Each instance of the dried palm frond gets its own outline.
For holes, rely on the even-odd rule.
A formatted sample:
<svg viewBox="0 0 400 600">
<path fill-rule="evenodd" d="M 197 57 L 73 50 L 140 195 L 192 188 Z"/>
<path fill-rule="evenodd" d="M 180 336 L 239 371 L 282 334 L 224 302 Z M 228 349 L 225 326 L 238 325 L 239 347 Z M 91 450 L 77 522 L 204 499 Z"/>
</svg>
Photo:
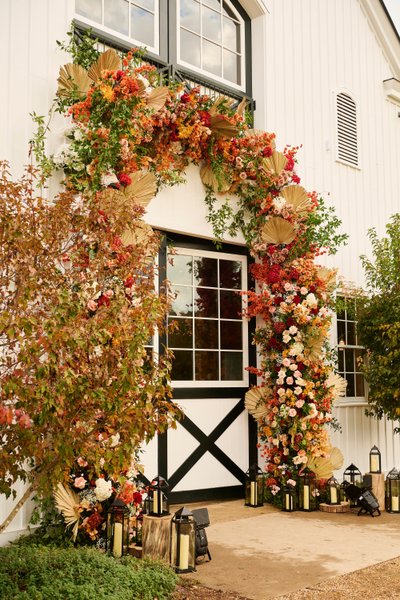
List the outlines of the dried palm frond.
<svg viewBox="0 0 400 600">
<path fill-rule="evenodd" d="M 295 238 L 296 232 L 293 225 L 281 217 L 270 217 L 261 230 L 261 237 L 264 242 L 274 244 L 290 244 Z"/>
<path fill-rule="evenodd" d="M 83 97 L 88 91 L 92 82 L 88 75 L 87 71 L 81 66 L 73 63 L 69 63 L 60 67 L 58 82 L 58 88 L 57 92 L 58 96 L 64 96 L 69 95 L 70 92 L 74 91 Z"/>
<path fill-rule="evenodd" d="M 306 465 L 309 470 L 315 473 L 316 479 L 329 479 L 333 474 L 333 465 L 329 457 L 309 457 Z"/>
<path fill-rule="evenodd" d="M 243 98 L 239 104 L 236 109 L 236 113 L 241 116 L 243 116 L 247 105 L 248 104 L 248 100 L 245 98 Z"/>
<path fill-rule="evenodd" d="M 164 107 L 169 94 L 169 88 L 165 86 L 161 87 L 157 87 L 151 90 L 151 91 L 147 97 L 147 105 L 157 111 Z"/>
<path fill-rule="evenodd" d="M 319 267 L 317 274 L 318 278 L 322 280 L 326 285 L 327 291 L 333 291 L 336 286 L 337 269 L 330 269 L 326 267 Z"/>
<path fill-rule="evenodd" d="M 113 188 L 108 188 L 103 190 L 98 194 L 99 202 L 99 208 L 104 211 L 107 215 L 118 219 L 126 208 L 126 204 L 128 200 L 122 189 L 121 191 Z"/>
<path fill-rule="evenodd" d="M 124 193 L 127 199 L 143 207 L 147 206 L 152 198 L 157 194 L 157 184 L 155 174 L 145 171 L 138 171 L 128 174 L 132 182 L 121 191 Z"/>
<path fill-rule="evenodd" d="M 335 447 L 333 447 L 330 453 L 330 454 L 329 458 L 332 464 L 333 470 L 337 470 L 341 468 L 343 464 L 344 460 L 344 457 L 342 453 L 339 448 Z"/>
<path fill-rule="evenodd" d="M 273 151 L 272 155 L 263 159 L 262 162 L 262 167 L 266 172 L 275 174 L 275 175 L 279 176 L 285 168 L 287 163 L 287 159 L 284 154 L 276 151 Z"/>
<path fill-rule="evenodd" d="M 227 192 L 231 186 L 230 182 L 221 174 L 219 178 L 217 178 L 212 169 L 211 165 L 207 164 L 200 169 L 200 176 L 203 184 L 210 187 L 214 192 L 218 192 L 223 193 Z"/>
<path fill-rule="evenodd" d="M 236 125 L 225 118 L 221 115 L 216 115 L 210 117 L 210 128 L 216 137 L 224 137 L 231 138 L 236 136 L 238 132 Z"/>
<path fill-rule="evenodd" d="M 280 195 L 285 199 L 288 204 L 291 204 L 298 214 L 302 215 L 307 213 L 311 203 L 306 191 L 302 186 L 294 185 L 289 185 L 281 190 Z"/>
<path fill-rule="evenodd" d="M 122 64 L 120 58 L 117 53 L 114 49 L 109 49 L 99 55 L 98 59 L 92 64 L 88 71 L 88 75 L 95 83 L 101 76 L 103 71 L 111 71 L 120 69 Z"/>
<path fill-rule="evenodd" d="M 342 377 L 338 374 L 331 371 L 327 378 L 325 382 L 325 388 L 335 388 L 331 391 L 333 391 L 334 401 L 340 397 L 345 395 L 347 385 L 347 381 Z"/>
<path fill-rule="evenodd" d="M 304 356 L 308 359 L 312 361 L 317 360 L 321 357 L 322 353 L 323 346 L 326 340 L 326 332 L 322 329 L 317 331 L 315 335 L 308 336 L 304 342 Z"/>
<path fill-rule="evenodd" d="M 229 109 L 231 109 L 235 103 L 235 100 L 225 95 L 218 95 L 215 99 L 212 105 L 209 110 L 210 116 L 214 116 L 220 113 L 218 109 L 221 104 L 223 104 Z"/>
<path fill-rule="evenodd" d="M 262 418 L 267 414 L 268 410 L 265 403 L 266 400 L 271 391 L 269 388 L 263 387 L 254 387 L 248 391 L 245 396 L 245 407 L 252 416 L 256 419 Z"/>
<path fill-rule="evenodd" d="M 79 504 L 79 496 L 72 490 L 59 483 L 53 494 L 57 509 L 62 515 L 66 523 L 67 527 L 73 527 L 72 532 L 73 541 L 75 541 L 78 532 L 80 516 L 80 513 L 78 508 Z"/>
<path fill-rule="evenodd" d="M 148 239 L 153 233 L 153 229 L 149 225 L 142 221 L 136 221 L 135 223 L 128 226 L 121 236 L 121 241 L 124 246 L 129 246 L 131 245 L 136 246 L 145 243 Z"/>
</svg>

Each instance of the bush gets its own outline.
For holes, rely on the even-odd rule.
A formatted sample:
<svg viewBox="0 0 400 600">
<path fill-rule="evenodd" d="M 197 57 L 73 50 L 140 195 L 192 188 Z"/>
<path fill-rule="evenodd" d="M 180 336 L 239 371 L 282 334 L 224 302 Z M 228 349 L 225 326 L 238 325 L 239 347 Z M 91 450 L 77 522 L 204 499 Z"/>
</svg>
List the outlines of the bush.
<svg viewBox="0 0 400 600">
<path fill-rule="evenodd" d="M 117 560 L 94 549 L 80 548 L 72 548 L 68 549 L 40 546 L 13 546 L 0 549 L 0 599 L 5 600 L 73 600 L 105 600 L 111 598 L 115 600 L 167 600 L 175 588 L 177 577 L 169 567 L 157 562 L 126 557 Z"/>
</svg>

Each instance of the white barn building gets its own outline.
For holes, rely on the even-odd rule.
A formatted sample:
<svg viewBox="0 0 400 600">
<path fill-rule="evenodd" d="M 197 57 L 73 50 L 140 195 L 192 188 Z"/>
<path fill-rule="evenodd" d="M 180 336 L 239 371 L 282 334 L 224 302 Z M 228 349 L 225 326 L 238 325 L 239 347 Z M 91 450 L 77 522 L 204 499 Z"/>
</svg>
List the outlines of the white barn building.
<svg viewBox="0 0 400 600">
<path fill-rule="evenodd" d="M 227 93 L 238 99 L 246 95 L 255 101 L 255 128 L 276 132 L 278 148 L 301 145 L 297 170 L 307 190 L 317 190 L 336 210 L 350 241 L 328 262 L 337 268 L 345 281 L 362 287 L 363 275 L 359 255 L 369 253 L 367 230 L 375 226 L 381 236 L 391 215 L 400 209 L 400 40 L 382 0 L 19 0 L 0 1 L 0 56 L 3 86 L 0 98 L 0 158 L 9 160 L 15 177 L 27 161 L 28 143 L 34 129 L 29 113 L 47 114 L 55 93 L 59 67 L 69 60 L 55 42 L 65 39 L 73 21 L 81 30 L 90 27 L 104 43 L 122 48 L 145 44 L 150 59 L 184 80 L 200 84 L 214 93 Z M 188 168 L 186 185 L 165 189 L 151 202 L 146 219 L 153 227 L 163 231 L 178 250 L 173 267 L 167 267 L 167 274 L 179 292 L 174 317 L 184 319 L 187 327 L 196 332 L 197 347 L 177 335 L 168 341 L 177 357 L 173 381 L 174 397 L 186 413 L 176 430 L 154 440 L 144 452 L 145 473 L 149 479 L 160 473 L 168 479 L 175 501 L 241 496 L 245 470 L 257 457 L 255 424 L 244 409 L 243 398 L 251 382 L 245 368 L 257 360 L 249 340 L 252 325 L 238 319 L 231 303 L 237 289 L 247 289 L 247 251 L 242 239 L 229 239 L 221 252 L 214 249 L 198 167 Z M 331 436 L 344 455 L 346 465 L 352 462 L 366 472 L 370 447 L 375 444 L 381 449 L 384 470 L 400 465 L 400 443 L 391 423 L 374 421 L 363 416 L 366 403 L 363 383 L 354 361 L 359 351 L 353 321 L 343 312 L 338 321 L 340 367 L 348 382 L 347 396 L 335 409 L 343 431 Z M 202 314 L 198 302 L 203 287 L 211 287 L 215 302 L 215 313 Z M 28 507 L 19 514 L 3 536 L 3 543 L 27 526 Z M 61 139 L 53 125 L 48 151 L 54 152 Z M 5 517 L 13 502 L 1 500 L 0 515 Z M 161 250 L 160 265 L 166 265 L 166 246 Z M 236 331 L 234 344 L 227 331 Z"/>
</svg>

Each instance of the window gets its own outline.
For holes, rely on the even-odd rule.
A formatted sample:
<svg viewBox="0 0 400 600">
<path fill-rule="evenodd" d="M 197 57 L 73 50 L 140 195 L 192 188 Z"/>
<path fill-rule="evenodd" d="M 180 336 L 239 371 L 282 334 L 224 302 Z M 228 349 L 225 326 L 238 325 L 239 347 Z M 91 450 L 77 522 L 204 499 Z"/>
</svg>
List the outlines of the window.
<svg viewBox="0 0 400 600">
<path fill-rule="evenodd" d="M 356 299 L 352 298 L 339 296 L 337 300 L 337 329 L 338 351 L 338 369 L 339 373 L 347 382 L 346 397 L 356 397 L 363 398 L 365 395 L 365 386 L 364 377 L 360 370 L 359 361 L 364 353 L 363 347 L 358 344 L 357 331 Z"/>
<path fill-rule="evenodd" d="M 247 385 L 244 354 L 247 356 L 247 323 L 242 317 L 242 298 L 240 291 L 246 289 L 246 260 L 244 256 L 204 251 L 195 251 L 179 248 L 174 254 L 169 256 L 167 267 L 167 277 L 171 283 L 174 299 L 168 320 L 174 329 L 168 333 L 168 347 L 173 350 L 175 358 L 173 363 L 172 378 L 174 385 L 181 383 L 188 387 L 189 382 L 216 385 Z"/>
<path fill-rule="evenodd" d="M 246 73 L 246 51 L 250 58 L 250 21 L 237 0 L 75 0 L 75 20 L 78 26 L 85 28 L 91 27 L 96 35 L 103 41 L 129 48 L 134 45 L 146 47 L 152 60 L 158 59 L 182 70 L 188 69 L 190 73 L 189 79 L 193 79 L 193 74 L 197 74 L 201 77 L 199 83 L 209 80 L 236 90 L 251 94 L 249 77 Z"/>
<path fill-rule="evenodd" d="M 355 101 L 346 93 L 338 93 L 336 100 L 337 134 L 337 158 L 341 161 L 353 166 L 358 166 L 359 162 L 358 151 L 357 113 L 357 107 Z"/>
</svg>

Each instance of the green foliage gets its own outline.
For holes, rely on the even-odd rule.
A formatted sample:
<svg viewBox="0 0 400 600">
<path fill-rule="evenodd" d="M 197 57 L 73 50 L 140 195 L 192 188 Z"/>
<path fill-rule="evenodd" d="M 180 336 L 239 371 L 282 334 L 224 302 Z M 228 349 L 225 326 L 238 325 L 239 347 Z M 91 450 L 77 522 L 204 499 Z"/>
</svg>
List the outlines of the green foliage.
<svg viewBox="0 0 400 600">
<path fill-rule="evenodd" d="M 400 289 L 400 212 L 391 217 L 390 221 L 386 227 L 387 236 L 379 239 L 376 231 L 373 227 L 367 232 L 372 246 L 373 260 L 368 259 L 364 254 L 361 259 L 369 288 L 372 293 L 380 292 L 385 293 L 392 292 Z"/>
<path fill-rule="evenodd" d="M 177 578 L 171 569 L 160 563 L 126 557 L 118 560 L 90 549 L 64 549 L 40 546 L 13 546 L 0 549 L 0 597 L 4 600 L 77 600 L 105 600 L 111 598 L 115 600 L 165 600 L 170 597 L 175 587 Z"/>
<path fill-rule="evenodd" d="M 36 127 L 36 131 L 30 141 L 30 150 L 34 157 L 36 162 L 36 166 L 40 169 L 40 176 L 39 185 L 42 185 L 50 176 L 53 170 L 53 164 L 46 154 L 46 136 L 49 130 L 49 122 L 51 118 L 51 113 L 47 123 L 45 121 L 45 117 L 32 112 L 30 115 Z"/>
<path fill-rule="evenodd" d="M 68 53 L 72 58 L 74 63 L 79 65 L 86 69 L 88 69 L 93 64 L 100 54 L 96 47 L 98 40 L 93 34 L 92 29 L 90 28 L 84 31 L 78 31 L 72 26 L 71 30 L 67 33 L 68 39 L 64 42 L 56 40 L 56 42 L 60 49 Z"/>
<path fill-rule="evenodd" d="M 313 246 L 327 251 L 328 255 L 335 255 L 341 245 L 345 244 L 348 238 L 348 234 L 339 233 L 339 229 L 341 225 L 341 220 L 336 216 L 334 208 L 327 206 L 323 198 L 319 198 L 317 209 L 309 214 L 306 225 L 306 229 L 296 245 L 296 253 L 300 254 L 312 245 Z"/>
</svg>

